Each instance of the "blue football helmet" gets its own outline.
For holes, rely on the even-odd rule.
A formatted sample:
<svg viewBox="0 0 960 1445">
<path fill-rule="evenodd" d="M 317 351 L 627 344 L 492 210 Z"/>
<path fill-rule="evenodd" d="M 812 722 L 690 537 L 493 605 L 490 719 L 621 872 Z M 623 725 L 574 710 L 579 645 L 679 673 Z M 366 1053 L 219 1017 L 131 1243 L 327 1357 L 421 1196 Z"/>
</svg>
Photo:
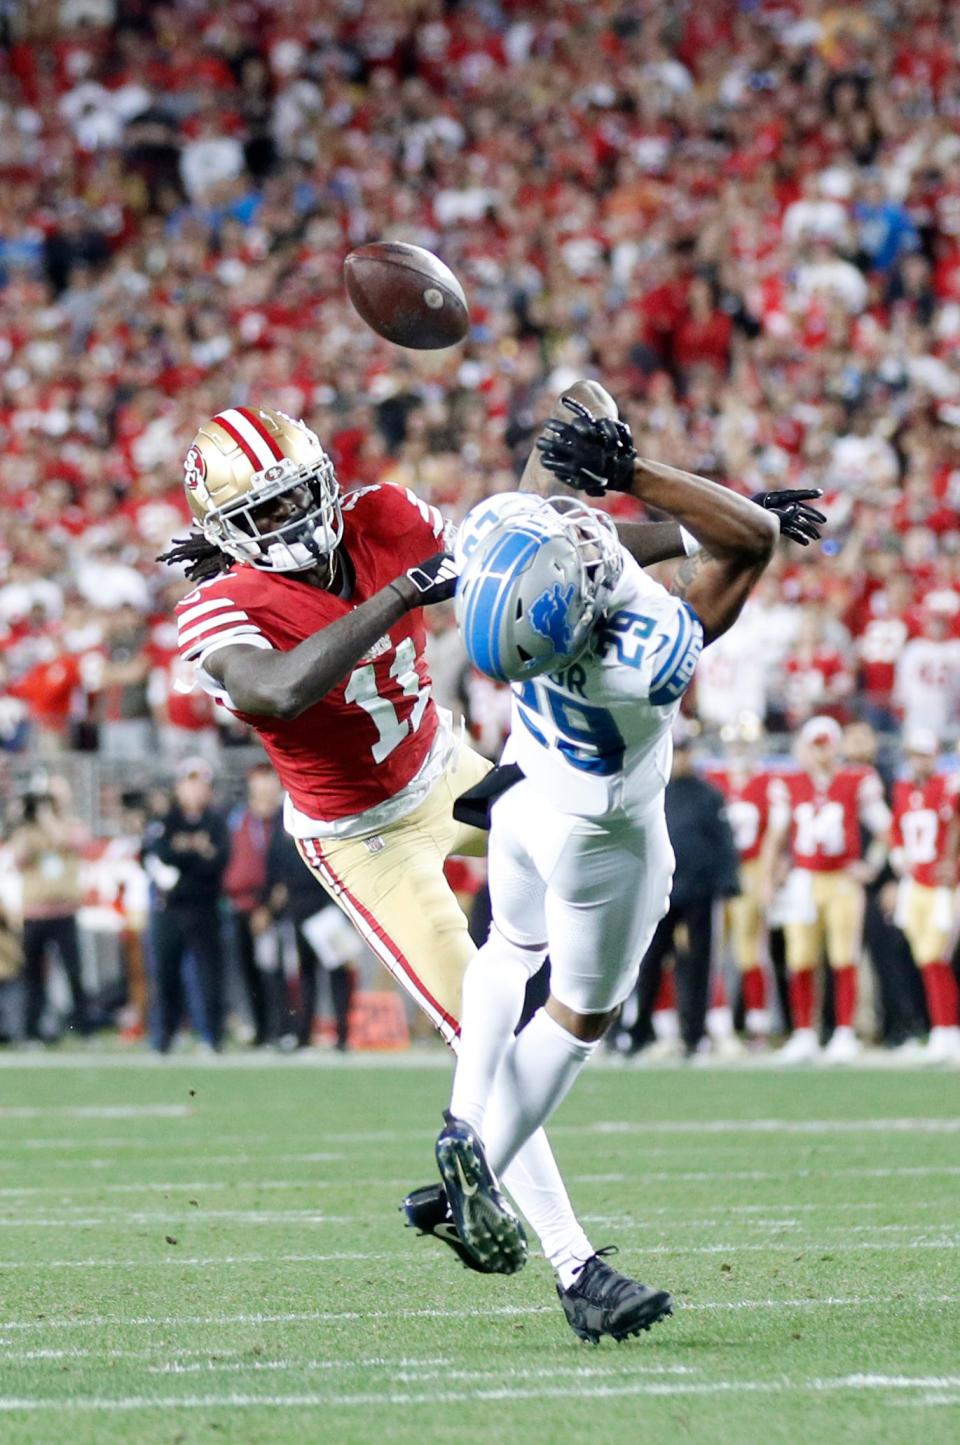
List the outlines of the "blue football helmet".
<svg viewBox="0 0 960 1445">
<path fill-rule="evenodd" d="M 622 571 L 623 555 L 613 523 L 607 515 L 574 498 L 528 498 L 525 493 L 522 508 L 505 508 L 503 518 L 488 528 L 466 557 L 456 589 L 456 613 L 468 658 L 479 670 L 498 681 L 522 681 L 566 667 L 582 652 L 605 609 Z M 473 533 L 472 516 L 489 505 L 481 503 L 465 519 L 462 530 Z"/>
</svg>

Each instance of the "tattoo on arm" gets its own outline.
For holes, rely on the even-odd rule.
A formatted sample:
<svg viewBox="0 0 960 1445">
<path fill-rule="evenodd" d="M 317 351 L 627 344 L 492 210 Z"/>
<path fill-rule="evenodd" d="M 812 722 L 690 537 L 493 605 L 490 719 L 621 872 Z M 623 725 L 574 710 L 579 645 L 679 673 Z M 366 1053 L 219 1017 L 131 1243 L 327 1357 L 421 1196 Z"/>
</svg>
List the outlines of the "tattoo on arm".
<svg viewBox="0 0 960 1445">
<path fill-rule="evenodd" d="M 691 586 L 700 574 L 704 566 L 712 560 L 709 554 L 704 549 L 683 560 L 678 569 L 670 590 L 672 594 L 685 599 Z"/>
</svg>

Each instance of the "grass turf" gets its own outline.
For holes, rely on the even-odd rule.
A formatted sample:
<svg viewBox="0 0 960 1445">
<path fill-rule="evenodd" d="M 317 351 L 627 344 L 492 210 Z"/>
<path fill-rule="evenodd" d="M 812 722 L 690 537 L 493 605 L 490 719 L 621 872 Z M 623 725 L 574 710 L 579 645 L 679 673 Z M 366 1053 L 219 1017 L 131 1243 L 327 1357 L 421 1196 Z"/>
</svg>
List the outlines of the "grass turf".
<svg viewBox="0 0 960 1445">
<path fill-rule="evenodd" d="M 441 1245 L 404 1231 L 396 1208 L 404 1189 L 432 1178 L 431 1144 L 449 1074 L 434 1061 L 251 1064 L 181 1059 L 153 1065 L 76 1056 L 0 1066 L 0 1439 L 6 1442 L 290 1442 L 569 1442 L 618 1440 L 636 1432 L 696 1441 L 914 1441 L 921 1430 L 940 1440 L 960 1437 L 960 1207 L 960 1074 L 898 1072 L 638 1071 L 598 1066 L 584 1074 L 550 1132 L 573 1195 L 595 1244 L 618 1243 L 621 1267 L 676 1293 L 677 1315 L 640 1339 L 591 1349 L 573 1338 L 557 1305 L 550 1270 L 539 1256 L 512 1280 L 467 1274 Z"/>
</svg>

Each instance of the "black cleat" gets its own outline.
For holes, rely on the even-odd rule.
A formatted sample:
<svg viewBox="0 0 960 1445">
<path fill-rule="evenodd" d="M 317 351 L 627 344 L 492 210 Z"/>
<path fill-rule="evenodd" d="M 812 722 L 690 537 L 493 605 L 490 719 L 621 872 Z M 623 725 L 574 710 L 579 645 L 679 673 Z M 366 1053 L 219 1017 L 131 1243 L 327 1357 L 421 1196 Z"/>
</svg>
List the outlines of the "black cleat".
<svg viewBox="0 0 960 1445">
<path fill-rule="evenodd" d="M 617 1252 L 615 1247 L 607 1247 L 594 1254 L 583 1264 L 574 1283 L 566 1290 L 557 1283 L 557 1291 L 569 1324 L 580 1339 L 596 1344 L 602 1336 L 610 1336 L 619 1342 L 646 1330 L 673 1312 L 673 1299 L 667 1291 L 653 1289 L 622 1274 L 607 1264 L 604 1257 Z"/>
<path fill-rule="evenodd" d="M 413 1190 L 403 1201 L 401 1207 L 406 1217 L 406 1227 L 416 1228 L 420 1235 L 435 1237 L 448 1245 L 467 1268 L 482 1273 L 491 1273 L 489 1268 L 481 1264 L 464 1246 L 460 1238 L 442 1183 Z"/>
<path fill-rule="evenodd" d="M 444 1111 L 445 1126 L 436 1140 L 436 1158 L 461 1245 L 468 1251 L 482 1272 L 509 1274 L 517 1273 L 527 1261 L 527 1243 L 523 1228 L 516 1214 L 501 1192 L 486 1160 L 481 1142 L 468 1124 Z"/>
</svg>

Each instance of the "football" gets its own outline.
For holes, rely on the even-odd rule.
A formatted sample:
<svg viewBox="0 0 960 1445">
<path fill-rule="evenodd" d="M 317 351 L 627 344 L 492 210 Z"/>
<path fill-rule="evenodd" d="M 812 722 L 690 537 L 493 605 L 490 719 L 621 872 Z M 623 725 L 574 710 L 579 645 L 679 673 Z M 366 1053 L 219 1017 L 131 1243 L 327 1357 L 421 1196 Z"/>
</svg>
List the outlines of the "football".
<svg viewBox="0 0 960 1445">
<path fill-rule="evenodd" d="M 400 346 L 420 350 L 449 348 L 464 339 L 469 327 L 469 316 L 465 294 L 456 276 L 441 260 L 424 248 L 404 242 L 373 242 L 352 251 L 343 263 L 347 293 L 358 314 L 379 335 Z"/>
</svg>

